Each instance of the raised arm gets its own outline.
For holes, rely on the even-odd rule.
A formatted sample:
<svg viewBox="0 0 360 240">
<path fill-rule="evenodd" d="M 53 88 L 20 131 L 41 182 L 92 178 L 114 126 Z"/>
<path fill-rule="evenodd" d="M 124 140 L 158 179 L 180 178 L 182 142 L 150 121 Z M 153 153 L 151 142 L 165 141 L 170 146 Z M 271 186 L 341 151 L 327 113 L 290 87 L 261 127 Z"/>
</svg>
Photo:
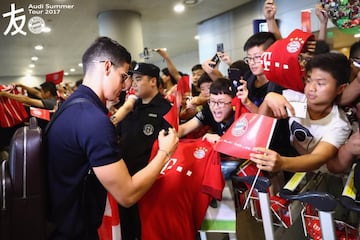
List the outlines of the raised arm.
<svg viewBox="0 0 360 240">
<path fill-rule="evenodd" d="M 315 8 L 315 12 L 318 19 L 319 19 L 320 25 L 318 37 L 318 40 L 322 40 L 326 41 L 327 39 L 327 31 L 328 15 L 326 11 L 323 7 L 321 3 L 317 4 L 316 4 Z"/>
<path fill-rule="evenodd" d="M 263 8 L 264 16 L 265 18 L 267 23 L 269 32 L 271 32 L 275 35 L 276 39 L 282 39 L 282 37 L 275 18 L 277 8 L 276 7 L 274 0 L 265 0 L 264 5 L 264 10 Z"/>
<path fill-rule="evenodd" d="M 43 108 L 44 108 L 43 102 L 39 99 L 36 99 L 32 98 L 22 95 L 14 94 L 6 92 L 0 92 L 0 97 L 5 97 L 21 102 L 21 103 L 36 107 Z"/>
<path fill-rule="evenodd" d="M 41 91 L 36 89 L 37 88 L 27 86 L 22 84 L 16 84 L 16 87 L 20 87 L 24 89 L 29 93 L 39 98 L 43 97 L 41 95 Z"/>
<path fill-rule="evenodd" d="M 166 63 L 170 73 L 178 82 L 181 77 L 181 76 L 173 63 L 170 57 L 165 49 L 160 49 L 162 48 L 158 49 L 157 50 L 156 52 L 162 57 L 163 57 Z"/>
</svg>

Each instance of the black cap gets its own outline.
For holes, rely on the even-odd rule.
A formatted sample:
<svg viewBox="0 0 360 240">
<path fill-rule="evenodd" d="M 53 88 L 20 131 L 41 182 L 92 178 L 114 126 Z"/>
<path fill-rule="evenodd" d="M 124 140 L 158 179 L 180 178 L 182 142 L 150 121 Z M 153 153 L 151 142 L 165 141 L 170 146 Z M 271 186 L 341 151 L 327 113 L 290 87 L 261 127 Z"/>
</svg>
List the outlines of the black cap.
<svg viewBox="0 0 360 240">
<path fill-rule="evenodd" d="M 135 73 L 143 75 L 147 75 L 147 76 L 159 78 L 160 69 L 156 65 L 148 63 L 137 63 L 134 68 L 135 69 L 129 70 L 130 75 Z"/>
</svg>

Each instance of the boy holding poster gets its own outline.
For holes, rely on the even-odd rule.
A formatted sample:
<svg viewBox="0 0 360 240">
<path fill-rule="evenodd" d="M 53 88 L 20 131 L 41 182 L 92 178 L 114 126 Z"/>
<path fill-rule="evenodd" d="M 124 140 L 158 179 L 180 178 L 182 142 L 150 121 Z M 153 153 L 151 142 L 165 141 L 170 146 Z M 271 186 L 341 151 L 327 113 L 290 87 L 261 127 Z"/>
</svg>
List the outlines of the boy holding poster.
<svg viewBox="0 0 360 240">
<path fill-rule="evenodd" d="M 348 60 L 343 54 L 335 53 L 323 53 L 315 56 L 306 66 L 307 77 L 303 97 L 299 97 L 300 93 L 294 92 L 294 96 L 298 99 L 287 99 L 282 95 L 273 92 L 268 94 L 260 108 L 260 113 L 279 118 L 285 118 L 289 117 L 289 126 L 291 134 L 290 138 L 292 145 L 297 151 L 300 156 L 292 157 L 288 157 L 282 156 L 275 151 L 264 148 L 256 148 L 257 153 L 250 154 L 250 160 L 257 164 L 257 167 L 262 170 L 275 172 L 280 170 L 284 170 L 293 172 L 300 171 L 311 171 L 319 169 L 323 171 L 327 172 L 326 163 L 335 158 L 336 158 L 339 147 L 345 143 L 351 131 L 350 125 L 344 112 L 335 103 L 336 98 L 342 93 L 349 79 L 351 69 Z M 299 118 L 290 101 L 301 101 L 303 98 L 307 105 L 307 109 L 305 118 Z"/>
</svg>

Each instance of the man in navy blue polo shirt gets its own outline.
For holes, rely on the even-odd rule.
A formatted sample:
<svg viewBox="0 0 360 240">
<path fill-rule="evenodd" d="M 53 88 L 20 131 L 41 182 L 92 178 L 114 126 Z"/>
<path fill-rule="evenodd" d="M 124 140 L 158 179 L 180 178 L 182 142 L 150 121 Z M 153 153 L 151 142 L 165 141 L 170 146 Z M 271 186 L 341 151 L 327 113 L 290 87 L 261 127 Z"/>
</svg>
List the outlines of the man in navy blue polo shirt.
<svg viewBox="0 0 360 240">
<path fill-rule="evenodd" d="M 123 159 L 123 151 L 118 148 L 115 129 L 108 116 L 108 111 L 105 106 L 107 100 L 113 100 L 118 97 L 124 81 L 128 77 L 127 73 L 131 59 L 129 52 L 116 42 L 106 37 L 100 37 L 87 49 L 82 58 L 84 73 L 83 83 L 62 105 L 58 111 L 61 111 L 47 133 L 47 157 L 48 161 L 47 174 L 49 197 L 49 218 L 56 228 L 50 239 L 98 239 L 97 230 L 101 223 L 106 201 L 106 189 L 122 205 L 128 207 L 137 202 L 153 184 L 160 171 L 175 149 L 178 140 L 174 129 L 170 129 L 166 135 L 164 130 L 159 132 L 159 150 L 151 162 L 144 168 L 136 174 L 131 176 Z"/>
<path fill-rule="evenodd" d="M 170 110 L 171 105 L 159 92 L 160 79 L 159 77 L 160 69 L 155 65 L 147 63 L 138 63 L 133 70 L 128 71 L 132 74 L 133 86 L 136 95 L 139 99 L 135 103 L 133 111 L 129 113 L 123 121 L 119 123 L 117 129 L 120 136 L 120 145 L 124 152 L 123 158 L 125 161 L 131 175 L 135 174 L 148 165 L 149 160 L 151 153 L 153 144 L 157 138 L 157 136 L 161 130 L 169 128 L 169 123 L 162 117 Z M 141 235 L 141 229 L 137 206 L 129 208 L 120 207 L 120 220 L 122 228 L 122 238 L 129 240 L 140 239 Z"/>
</svg>

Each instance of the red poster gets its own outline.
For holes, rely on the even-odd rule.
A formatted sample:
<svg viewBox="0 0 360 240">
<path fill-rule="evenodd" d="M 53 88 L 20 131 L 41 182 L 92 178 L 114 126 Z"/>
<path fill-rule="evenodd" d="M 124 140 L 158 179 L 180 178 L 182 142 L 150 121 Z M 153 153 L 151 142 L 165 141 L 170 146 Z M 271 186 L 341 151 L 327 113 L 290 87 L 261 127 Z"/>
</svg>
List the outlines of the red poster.
<svg viewBox="0 0 360 240">
<path fill-rule="evenodd" d="M 255 147 L 268 147 L 271 139 L 276 122 L 276 119 L 262 115 L 251 113 L 245 113 L 240 116 L 225 133 L 215 145 L 214 147 L 216 151 L 235 157 L 245 159 L 249 158 L 250 153 L 254 152 L 253 149 Z"/>
</svg>

